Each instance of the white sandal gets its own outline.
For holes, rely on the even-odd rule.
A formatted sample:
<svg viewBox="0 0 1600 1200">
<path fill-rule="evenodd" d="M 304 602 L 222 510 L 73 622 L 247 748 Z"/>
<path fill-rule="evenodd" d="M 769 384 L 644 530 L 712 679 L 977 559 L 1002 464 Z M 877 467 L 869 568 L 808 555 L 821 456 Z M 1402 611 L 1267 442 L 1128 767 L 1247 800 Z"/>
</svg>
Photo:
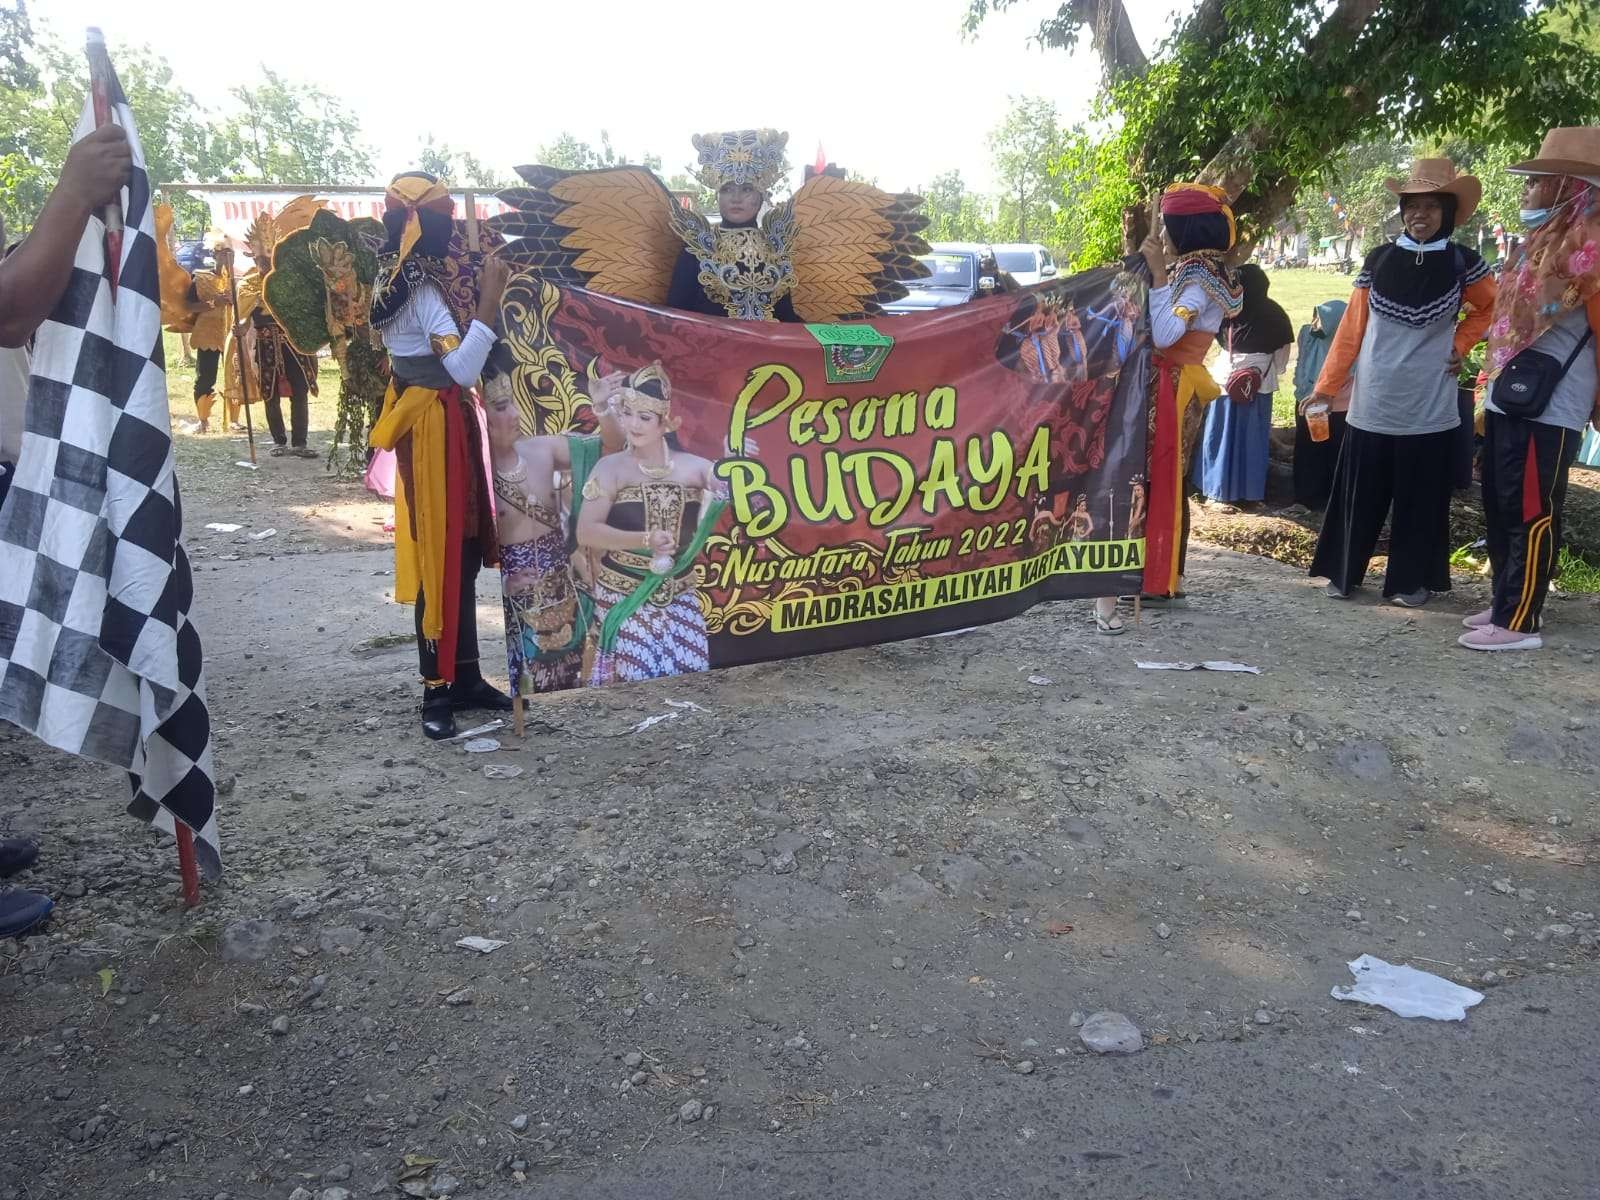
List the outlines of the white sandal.
<svg viewBox="0 0 1600 1200">
<path fill-rule="evenodd" d="M 1114 612 L 1108 617 L 1103 616 L 1097 612 L 1093 614 L 1097 633 L 1106 636 L 1117 636 L 1125 632 L 1125 626 L 1120 617 Z"/>
</svg>

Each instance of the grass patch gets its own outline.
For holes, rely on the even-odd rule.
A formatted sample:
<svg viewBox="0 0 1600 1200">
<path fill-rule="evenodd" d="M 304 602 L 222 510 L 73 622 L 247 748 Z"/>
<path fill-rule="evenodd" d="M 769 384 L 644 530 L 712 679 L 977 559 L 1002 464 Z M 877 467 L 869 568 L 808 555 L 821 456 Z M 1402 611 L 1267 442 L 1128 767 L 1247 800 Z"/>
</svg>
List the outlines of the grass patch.
<svg viewBox="0 0 1600 1200">
<path fill-rule="evenodd" d="M 1562 592 L 1572 594 L 1600 594 L 1600 567 L 1592 564 L 1576 554 L 1567 546 L 1562 546 L 1560 553 L 1556 586 Z"/>
<path fill-rule="evenodd" d="M 1553 585 L 1555 589 L 1568 594 L 1600 594 L 1600 567 L 1590 563 L 1567 545 L 1563 545 L 1559 552 L 1557 577 Z M 1458 572 L 1487 576 L 1491 571 L 1486 545 L 1481 540 L 1459 547 L 1451 556 L 1451 567 Z"/>
<path fill-rule="evenodd" d="M 1282 306 L 1289 317 L 1297 338 L 1301 327 L 1309 323 L 1316 306 L 1330 299 L 1348 299 L 1354 277 L 1334 272 L 1309 269 L 1269 270 L 1270 298 Z M 1291 351 L 1290 361 L 1274 394 L 1273 425 L 1289 426 L 1294 424 L 1293 375 L 1297 352 Z"/>
</svg>

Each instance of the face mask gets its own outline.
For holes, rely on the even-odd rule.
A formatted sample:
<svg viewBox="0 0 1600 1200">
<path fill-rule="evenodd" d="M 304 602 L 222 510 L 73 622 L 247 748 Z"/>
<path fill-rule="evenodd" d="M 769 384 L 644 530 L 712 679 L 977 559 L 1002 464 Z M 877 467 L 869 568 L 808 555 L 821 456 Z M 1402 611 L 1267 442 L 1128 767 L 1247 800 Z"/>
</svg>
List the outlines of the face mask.
<svg viewBox="0 0 1600 1200">
<path fill-rule="evenodd" d="M 1520 218 L 1522 223 L 1526 228 L 1533 229 L 1545 223 L 1551 215 L 1551 209 L 1547 207 L 1532 209 L 1526 208 L 1520 209 Z"/>
</svg>

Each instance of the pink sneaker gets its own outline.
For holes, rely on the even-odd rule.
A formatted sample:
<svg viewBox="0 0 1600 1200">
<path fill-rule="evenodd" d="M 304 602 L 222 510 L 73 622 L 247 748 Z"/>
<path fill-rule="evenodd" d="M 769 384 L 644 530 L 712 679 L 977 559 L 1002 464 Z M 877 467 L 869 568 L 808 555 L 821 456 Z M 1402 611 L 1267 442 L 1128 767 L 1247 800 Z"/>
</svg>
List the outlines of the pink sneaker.
<svg viewBox="0 0 1600 1200">
<path fill-rule="evenodd" d="M 1491 624 L 1494 609 L 1490 608 L 1463 618 L 1462 625 L 1468 629 L 1481 629 Z"/>
<path fill-rule="evenodd" d="M 1463 634 L 1458 639 L 1458 644 L 1469 649 L 1484 651 L 1532 650 L 1542 648 L 1542 638 L 1536 633 L 1520 633 L 1489 624 Z"/>
</svg>

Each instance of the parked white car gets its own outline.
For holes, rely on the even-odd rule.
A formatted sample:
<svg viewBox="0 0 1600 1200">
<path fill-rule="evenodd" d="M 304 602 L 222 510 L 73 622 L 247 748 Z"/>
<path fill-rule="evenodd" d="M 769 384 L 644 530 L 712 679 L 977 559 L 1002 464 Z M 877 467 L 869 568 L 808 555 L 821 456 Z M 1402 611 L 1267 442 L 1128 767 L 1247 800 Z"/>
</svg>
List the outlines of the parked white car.
<svg viewBox="0 0 1600 1200">
<path fill-rule="evenodd" d="M 1057 275 L 1057 268 L 1048 250 L 1041 244 L 1016 243 L 1012 244 L 995 244 L 993 248 L 1000 268 L 1014 278 L 1019 285 L 1026 287 Z"/>
</svg>

